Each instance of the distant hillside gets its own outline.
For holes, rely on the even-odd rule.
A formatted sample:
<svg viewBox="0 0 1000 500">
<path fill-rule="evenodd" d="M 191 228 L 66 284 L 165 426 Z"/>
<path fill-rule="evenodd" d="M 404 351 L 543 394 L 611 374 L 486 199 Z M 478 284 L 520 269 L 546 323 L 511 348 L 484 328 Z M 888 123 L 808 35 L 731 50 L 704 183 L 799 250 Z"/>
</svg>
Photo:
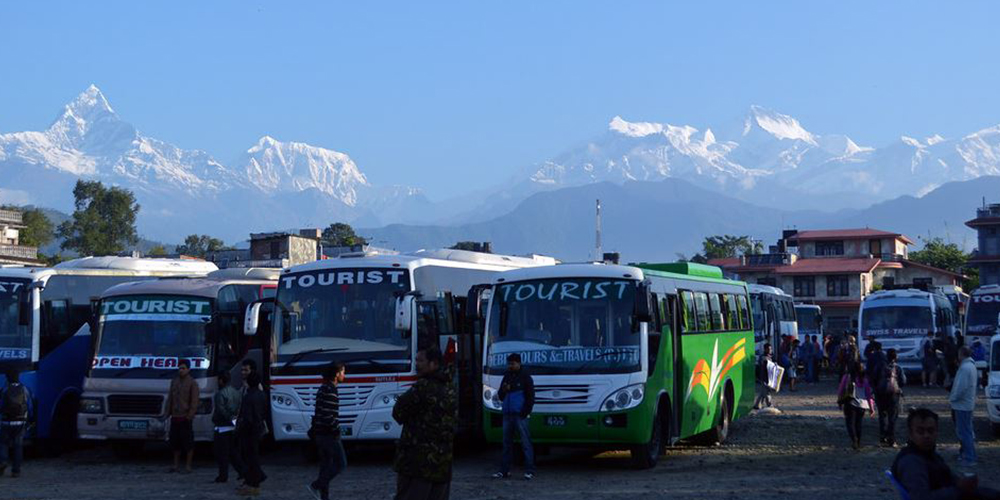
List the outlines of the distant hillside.
<svg viewBox="0 0 1000 500">
<path fill-rule="evenodd" d="M 764 241 L 765 245 L 773 244 L 784 228 L 816 229 L 869 227 L 900 232 L 917 241 L 921 237 L 938 236 L 972 250 L 976 244 L 974 232 L 964 226 L 963 222 L 972 218 L 984 195 L 988 201 L 1000 201 L 1000 177 L 986 176 L 972 180 L 948 183 L 919 198 L 907 196 L 876 204 L 864 210 L 847 210 L 831 213 L 812 211 L 790 211 L 761 207 L 701 188 L 678 178 L 657 182 L 601 183 L 537 193 L 524 200 L 510 213 L 482 222 L 453 226 L 425 226 L 395 225 L 358 231 L 380 245 L 405 250 L 446 246 L 461 240 L 493 241 L 495 251 L 506 253 L 545 253 L 567 260 L 592 259 L 595 238 L 594 201 L 600 198 L 603 208 L 604 251 L 621 251 L 625 260 L 674 260 L 679 252 L 690 255 L 700 250 L 703 237 L 720 234 L 749 235 Z"/>
</svg>

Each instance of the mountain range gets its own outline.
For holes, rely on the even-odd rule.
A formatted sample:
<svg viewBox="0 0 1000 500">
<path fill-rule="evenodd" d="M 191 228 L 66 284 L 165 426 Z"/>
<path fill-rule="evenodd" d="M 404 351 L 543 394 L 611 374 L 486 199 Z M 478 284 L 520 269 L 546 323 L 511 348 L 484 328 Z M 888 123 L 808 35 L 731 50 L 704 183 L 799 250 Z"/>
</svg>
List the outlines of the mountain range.
<svg viewBox="0 0 1000 500">
<path fill-rule="evenodd" d="M 72 187 L 77 179 L 94 179 L 133 190 L 142 206 L 138 225 L 142 236 L 163 241 L 180 241 L 186 234 L 205 233 L 231 241 L 246 239 L 247 233 L 299 227 L 321 227 L 337 220 L 364 227 L 377 243 L 405 249 L 451 243 L 460 239 L 492 239 L 498 247 L 529 251 L 588 252 L 593 238 L 593 203 L 596 196 L 605 201 L 608 241 L 631 241 L 629 234 L 671 234 L 655 251 L 657 255 L 696 251 L 702 235 L 726 232 L 767 236 L 788 225 L 877 224 L 888 230 L 908 226 L 907 214 L 892 211 L 909 203 L 927 207 L 940 200 L 939 208 L 927 208 L 929 218 L 949 210 L 946 193 L 965 182 L 1000 175 L 1000 125 L 952 139 L 904 137 L 881 147 L 862 146 L 846 135 L 812 133 L 793 117 L 753 105 L 741 121 L 708 128 L 612 118 L 604 133 L 551 158 L 522 168 L 503 185 L 481 188 L 442 202 L 431 202 L 417 186 L 374 186 L 348 154 L 299 142 L 281 141 L 266 135 L 225 163 L 202 151 L 184 149 L 145 135 L 118 115 L 98 87 L 92 85 L 63 108 L 47 130 L 0 134 L 0 202 L 40 205 L 66 211 L 72 210 Z M 930 219 L 916 222 L 914 235 L 961 233 L 967 201 L 951 202 L 964 211 L 959 219 L 941 217 L 947 228 Z M 975 195 L 975 204 L 996 190 Z"/>
</svg>

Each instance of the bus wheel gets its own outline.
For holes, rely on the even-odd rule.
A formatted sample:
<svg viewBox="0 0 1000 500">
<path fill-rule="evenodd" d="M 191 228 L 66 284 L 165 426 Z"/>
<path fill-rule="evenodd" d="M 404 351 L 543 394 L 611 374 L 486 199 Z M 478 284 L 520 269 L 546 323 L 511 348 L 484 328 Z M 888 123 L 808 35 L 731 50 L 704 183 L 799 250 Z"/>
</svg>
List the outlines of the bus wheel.
<svg viewBox="0 0 1000 500">
<path fill-rule="evenodd" d="M 714 443 L 722 445 L 728 436 L 731 422 L 731 415 L 728 391 L 727 391 L 720 401 L 719 409 L 720 415 L 719 421 L 710 432 L 710 440 Z"/>
<path fill-rule="evenodd" d="M 652 421 L 653 422 L 650 440 L 645 444 L 632 447 L 630 451 L 632 463 L 636 469 L 648 469 L 656 466 L 658 460 L 664 449 L 664 445 L 663 426 L 658 413 L 654 413 Z"/>
</svg>

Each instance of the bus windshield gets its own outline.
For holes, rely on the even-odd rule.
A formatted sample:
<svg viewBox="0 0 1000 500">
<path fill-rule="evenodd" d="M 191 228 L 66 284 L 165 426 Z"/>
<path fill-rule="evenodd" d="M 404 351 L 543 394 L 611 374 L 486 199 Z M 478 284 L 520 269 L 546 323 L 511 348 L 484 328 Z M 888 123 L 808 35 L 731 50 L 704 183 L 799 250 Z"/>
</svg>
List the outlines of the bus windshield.
<svg viewBox="0 0 1000 500">
<path fill-rule="evenodd" d="M 410 337 L 394 328 L 395 298 L 411 290 L 407 270 L 381 268 L 359 269 L 338 268 L 290 274 L 282 277 L 277 293 L 276 304 L 282 318 L 274 323 L 280 344 L 277 352 L 279 357 L 295 355 L 309 351 L 317 351 L 317 355 L 301 363 L 326 359 L 339 352 L 377 354 L 377 359 L 400 360 L 410 358 Z M 324 356 L 321 351 L 332 353 Z"/>
<path fill-rule="evenodd" d="M 628 373 L 640 370 L 640 335 L 633 328 L 634 281 L 598 279 L 550 279 L 497 285 L 492 296 L 487 345 L 487 374 L 502 374 L 506 368 L 506 357 L 511 353 L 520 353 L 524 365 L 530 367 L 533 374 L 612 373 Z"/>
<path fill-rule="evenodd" d="M 969 299 L 967 314 L 967 334 L 972 335 L 991 335 L 996 331 L 998 319 L 998 314 L 1000 314 L 1000 293 L 993 293 L 989 294 L 975 294 Z"/>
<path fill-rule="evenodd" d="M 817 332 L 819 324 L 817 322 L 820 310 L 816 308 L 806 307 L 796 307 L 795 309 L 797 317 L 798 327 L 800 332 Z"/>
<path fill-rule="evenodd" d="M 0 278 L 0 362 L 21 360 L 26 361 L 31 358 L 30 351 L 32 344 L 30 327 L 20 324 L 20 311 L 24 301 L 28 301 L 30 296 L 27 291 L 29 280 L 18 280 L 6 278 Z"/>
<path fill-rule="evenodd" d="M 877 307 L 864 308 L 861 328 L 863 336 L 883 337 L 904 336 L 923 336 L 934 329 L 930 307 L 924 306 L 912 306 L 890 305 Z"/>
<path fill-rule="evenodd" d="M 169 370 L 176 368 L 178 360 L 182 358 L 191 361 L 191 370 L 208 369 L 212 351 L 206 341 L 206 331 L 211 320 L 211 301 L 206 298 L 171 296 L 144 296 L 140 297 L 113 297 L 102 302 L 98 346 L 93 365 L 96 369 L 148 368 Z"/>
</svg>

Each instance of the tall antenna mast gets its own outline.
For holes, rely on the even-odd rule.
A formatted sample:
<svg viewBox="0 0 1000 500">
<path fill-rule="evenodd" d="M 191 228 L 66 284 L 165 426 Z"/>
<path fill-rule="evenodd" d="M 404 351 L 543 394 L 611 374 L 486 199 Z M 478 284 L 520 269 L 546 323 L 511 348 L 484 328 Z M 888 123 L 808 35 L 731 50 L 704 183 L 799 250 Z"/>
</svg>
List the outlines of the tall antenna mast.
<svg viewBox="0 0 1000 500">
<path fill-rule="evenodd" d="M 599 199 L 596 200 L 596 235 L 595 260 L 599 261 L 603 260 L 602 237 L 601 212 L 601 204 Z"/>
</svg>

